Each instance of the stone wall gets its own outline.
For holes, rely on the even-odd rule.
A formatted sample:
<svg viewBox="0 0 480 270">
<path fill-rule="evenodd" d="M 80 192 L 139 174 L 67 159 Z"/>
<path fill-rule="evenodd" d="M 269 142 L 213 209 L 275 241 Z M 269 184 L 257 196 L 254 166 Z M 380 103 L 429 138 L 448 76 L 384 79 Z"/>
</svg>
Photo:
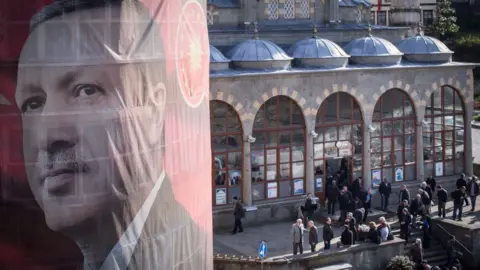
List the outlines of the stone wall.
<svg viewBox="0 0 480 270">
<path fill-rule="evenodd" d="M 432 222 L 432 234 L 439 239 L 441 243 L 445 246 L 451 235 L 455 236 L 456 240 L 462 244 L 465 248 L 459 245 L 456 246 L 456 250 L 463 253 L 462 263 L 464 264 L 465 269 L 480 269 L 480 225 L 468 225 L 461 223 L 452 221 L 447 219 L 443 220 L 439 219 L 434 219 Z"/>
<path fill-rule="evenodd" d="M 358 245 L 348 248 L 339 250 L 335 248 L 328 252 L 323 251 L 319 254 L 311 255 L 307 254 L 294 260 L 290 258 L 274 258 L 266 260 L 262 266 L 260 262 L 253 262 L 246 259 L 236 259 L 214 258 L 214 270 L 268 270 L 272 269 L 279 270 L 309 270 L 315 267 L 320 267 L 340 263 L 350 263 L 357 270 L 384 270 L 389 260 L 396 255 L 404 253 L 404 240 L 397 239 L 377 245 L 371 243 Z"/>
</svg>

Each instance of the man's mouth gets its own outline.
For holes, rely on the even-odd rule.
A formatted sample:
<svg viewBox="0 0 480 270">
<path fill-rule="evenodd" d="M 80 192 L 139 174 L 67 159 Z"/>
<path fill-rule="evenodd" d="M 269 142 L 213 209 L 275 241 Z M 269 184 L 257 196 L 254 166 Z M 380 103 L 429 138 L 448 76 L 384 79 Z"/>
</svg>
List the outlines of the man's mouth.
<svg viewBox="0 0 480 270">
<path fill-rule="evenodd" d="M 67 167 L 53 169 L 49 170 L 41 176 L 41 183 L 44 189 L 44 191 L 50 195 L 57 196 L 62 196 L 74 192 L 75 177 L 80 173 L 84 172 L 81 167 L 77 166 L 65 166 Z"/>
</svg>

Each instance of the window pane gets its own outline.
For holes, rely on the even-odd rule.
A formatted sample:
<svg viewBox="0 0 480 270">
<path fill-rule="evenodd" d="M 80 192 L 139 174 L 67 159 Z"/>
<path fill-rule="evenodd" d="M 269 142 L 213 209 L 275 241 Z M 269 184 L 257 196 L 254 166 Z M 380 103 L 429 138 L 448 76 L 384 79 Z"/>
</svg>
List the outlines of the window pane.
<svg viewBox="0 0 480 270">
<path fill-rule="evenodd" d="M 316 159 L 323 158 L 323 143 L 319 143 L 321 144 L 314 144 L 314 158 Z"/>
<path fill-rule="evenodd" d="M 403 165 L 403 151 L 395 151 L 395 165 Z"/>
<path fill-rule="evenodd" d="M 292 172 L 293 178 L 303 178 L 305 173 L 305 169 L 304 164 L 303 162 L 294 162 L 296 163 L 292 163 Z"/>
<path fill-rule="evenodd" d="M 276 165 L 268 165 L 267 168 L 266 172 L 267 176 L 267 180 L 269 181 L 274 180 L 276 180 L 277 174 L 276 169 Z"/>
<path fill-rule="evenodd" d="M 251 147 L 254 148 L 263 148 L 265 143 L 266 143 L 265 137 L 265 133 L 255 132 L 254 132 L 252 136 L 256 139 L 255 142 L 256 143 L 251 144 Z"/>
<path fill-rule="evenodd" d="M 338 150 L 335 142 L 331 142 L 329 143 L 325 143 L 325 157 L 337 157 L 338 155 Z"/>
<path fill-rule="evenodd" d="M 280 179 L 290 179 L 290 163 L 283 163 L 281 164 L 280 165 Z"/>
<path fill-rule="evenodd" d="M 241 135 L 231 135 L 226 138 L 227 142 L 226 143 L 229 151 L 236 150 L 240 150 L 242 146 L 242 140 Z"/>
<path fill-rule="evenodd" d="M 383 168 L 383 178 L 392 183 L 394 181 L 392 181 L 393 176 L 393 172 L 392 168 Z"/>
<path fill-rule="evenodd" d="M 391 152 L 384 152 L 383 155 L 383 166 L 391 166 L 392 164 L 392 156 Z"/>
<path fill-rule="evenodd" d="M 276 147 L 278 144 L 278 132 L 270 131 L 265 133 L 266 141 L 266 146 L 271 147 Z"/>
<path fill-rule="evenodd" d="M 444 175 L 447 176 L 454 175 L 454 166 L 453 161 L 447 161 L 445 162 L 444 163 Z"/>
<path fill-rule="evenodd" d="M 381 144 L 381 138 L 372 138 L 371 141 L 371 148 L 373 152 L 380 152 L 382 151 Z"/>
<path fill-rule="evenodd" d="M 292 143 L 296 145 L 301 145 L 305 144 L 305 133 L 303 129 L 302 130 L 298 130 L 298 129 L 293 131 Z"/>
<path fill-rule="evenodd" d="M 454 138 L 453 132 L 445 132 L 444 134 L 445 144 L 450 145 L 454 144 L 453 143 L 453 136 Z"/>
<path fill-rule="evenodd" d="M 353 114 L 354 112 L 353 118 L 354 116 L 354 120 L 362 120 L 362 117 L 360 109 L 357 103 L 355 102 L 357 101 L 352 102 L 354 103 L 354 110 Z"/>
<path fill-rule="evenodd" d="M 279 125 L 278 121 L 278 117 L 276 109 L 276 98 L 274 98 L 268 101 L 264 104 L 265 108 L 266 118 L 267 126 L 270 127 L 276 127 Z M 284 108 L 287 110 L 289 110 L 289 108 Z"/>
<path fill-rule="evenodd" d="M 314 139 L 314 143 L 323 143 L 323 134 L 324 136 L 323 131 L 324 129 L 321 127 L 316 127 L 315 130 L 315 132 L 319 135 Z"/>
<path fill-rule="evenodd" d="M 458 93 L 458 92 L 455 91 L 455 112 L 458 113 L 462 113 L 463 111 L 462 101 Z"/>
<path fill-rule="evenodd" d="M 393 139 L 390 137 L 384 137 L 383 140 L 383 149 L 384 153 L 386 151 L 391 151 L 392 147 L 391 140 Z"/>
<path fill-rule="evenodd" d="M 434 148 L 435 152 L 435 161 L 439 161 L 443 160 L 443 154 L 442 149 L 443 151 L 442 147 L 436 147 Z"/>
<path fill-rule="evenodd" d="M 319 175 L 323 175 L 323 160 L 315 160 L 314 163 L 315 176 Z"/>
<path fill-rule="evenodd" d="M 292 149 L 292 162 L 300 161 L 304 161 L 305 151 L 305 150 L 304 146 L 293 146 Z"/>
<path fill-rule="evenodd" d="M 404 111 L 405 109 L 404 116 L 406 117 L 410 117 L 414 116 L 414 110 L 412 105 L 409 99 L 407 97 L 405 101 L 404 99 Z"/>
<path fill-rule="evenodd" d="M 343 122 L 352 121 L 352 99 L 348 94 L 344 93 L 338 93 L 339 97 L 339 104 L 340 118 L 340 122 Z"/>
<path fill-rule="evenodd" d="M 264 198 L 264 184 L 262 183 L 260 184 L 252 184 L 252 200 L 256 201 L 265 199 Z"/>
<path fill-rule="evenodd" d="M 350 125 L 344 125 L 339 127 L 339 140 L 350 140 L 351 136 L 351 133 L 352 129 Z"/>
<path fill-rule="evenodd" d="M 458 159 L 462 159 L 464 155 L 464 145 L 462 141 L 458 141 L 458 139 L 455 143 L 455 148 L 456 158 Z"/>
<path fill-rule="evenodd" d="M 434 145 L 438 147 L 438 146 L 442 146 L 443 138 L 443 134 L 441 133 L 435 133 Z"/>
<path fill-rule="evenodd" d="M 453 146 L 451 145 L 446 145 L 445 148 L 445 160 L 449 160 L 453 159 Z"/>
<path fill-rule="evenodd" d="M 407 134 L 411 134 L 416 132 L 415 120 L 406 120 L 405 123 L 405 133 Z"/>
<path fill-rule="evenodd" d="M 291 132 L 289 131 L 283 131 L 279 132 L 279 144 L 282 145 L 290 145 L 291 141 Z"/>
<path fill-rule="evenodd" d="M 392 122 L 388 121 L 382 123 L 382 132 L 383 136 L 388 136 L 392 135 Z"/>
<path fill-rule="evenodd" d="M 216 186 L 225 186 L 226 184 L 226 172 L 222 170 L 217 170 L 215 171 L 214 182 Z"/>
<path fill-rule="evenodd" d="M 281 163 L 286 162 L 290 162 L 290 148 L 281 148 L 280 150 L 279 148 L 280 157 L 280 161 Z"/>
<path fill-rule="evenodd" d="M 292 113 L 291 109 L 292 107 L 292 101 L 288 98 L 283 96 L 279 96 L 281 97 L 278 97 L 279 103 L 277 109 L 278 118 L 279 122 L 279 126 L 289 126 L 291 123 L 291 118 L 290 120 Z"/>
<path fill-rule="evenodd" d="M 432 95 L 433 95 L 433 106 L 434 106 L 433 110 L 435 115 L 443 113 L 442 112 L 442 104 L 441 95 L 440 91 L 436 90 Z"/>
<path fill-rule="evenodd" d="M 265 179 L 265 166 L 263 165 L 259 165 L 255 167 L 252 167 L 252 182 L 263 182 Z"/>
<path fill-rule="evenodd" d="M 353 158 L 353 167 L 354 171 L 361 171 L 363 167 L 362 168 L 363 161 L 362 163 L 363 159 L 363 156 L 361 155 L 354 155 Z"/>
<path fill-rule="evenodd" d="M 416 180 L 415 170 L 415 166 L 414 165 L 412 166 L 405 166 L 405 170 L 404 177 L 405 181 L 409 181 Z"/>
<path fill-rule="evenodd" d="M 325 136 L 325 141 L 336 141 L 338 140 L 337 133 L 337 127 L 326 127 Z"/>
<path fill-rule="evenodd" d="M 433 161 L 433 152 L 432 148 L 424 148 L 423 153 L 424 157 L 424 161 Z"/>
<path fill-rule="evenodd" d="M 455 165 L 455 170 L 457 174 L 464 173 L 464 158 L 460 158 L 462 159 L 457 159 Z"/>
<path fill-rule="evenodd" d="M 280 183 L 279 181 L 280 188 L 280 192 L 279 192 L 280 197 L 287 197 L 292 196 L 291 187 L 292 182 L 290 181 L 281 181 Z"/>
<path fill-rule="evenodd" d="M 270 149 L 266 151 L 266 164 L 276 164 L 277 160 L 277 155 L 276 149 Z"/>
<path fill-rule="evenodd" d="M 239 185 L 241 184 L 241 170 L 230 170 L 228 171 L 229 177 L 229 184 L 230 186 Z"/>
<path fill-rule="evenodd" d="M 434 163 L 432 162 L 428 163 L 425 163 L 424 170 L 425 175 L 426 177 L 435 175 L 434 167 Z"/>
<path fill-rule="evenodd" d="M 415 154 L 414 150 L 405 150 L 405 163 L 414 163 L 415 161 Z"/>
<path fill-rule="evenodd" d="M 371 164 L 372 168 L 376 168 L 381 167 L 381 155 L 383 154 L 371 154 Z"/>
<path fill-rule="evenodd" d="M 227 119 L 228 123 L 228 131 L 231 132 L 241 132 L 241 124 L 236 114 L 234 115 L 236 116 L 230 117 Z"/>
<path fill-rule="evenodd" d="M 337 122 L 337 102 L 336 95 L 333 95 L 329 97 L 324 101 L 323 100 L 322 107 L 325 109 L 324 114 L 325 120 L 323 120 L 327 123 L 333 123 Z"/>
<path fill-rule="evenodd" d="M 403 120 L 398 120 L 400 121 L 395 121 L 394 124 L 394 133 L 395 135 L 399 135 L 403 134 Z"/>
<path fill-rule="evenodd" d="M 395 150 L 399 150 L 403 149 L 404 146 L 403 141 L 403 136 L 395 136 L 394 138 L 393 136 L 394 142 L 394 148 Z"/>
<path fill-rule="evenodd" d="M 424 147 L 431 147 L 433 144 L 433 134 L 431 133 L 424 133 L 423 135 L 423 139 Z"/>
<path fill-rule="evenodd" d="M 437 131 L 441 131 L 443 128 L 443 124 L 442 117 L 435 117 L 434 120 L 434 130 Z"/>
<path fill-rule="evenodd" d="M 222 144 L 222 140 L 225 141 L 224 138 L 226 137 L 222 136 L 211 137 L 212 144 L 212 148 L 213 152 L 225 152 L 226 150 L 226 145 Z"/>
<path fill-rule="evenodd" d="M 242 154 L 241 152 L 229 152 L 228 155 L 228 166 L 229 170 L 241 170 L 242 165 L 243 161 Z"/>
<path fill-rule="evenodd" d="M 233 186 L 235 187 L 230 187 L 228 190 L 228 201 L 229 203 L 233 203 L 233 197 L 238 196 L 236 197 L 241 197 L 241 187 L 237 186 Z"/>
<path fill-rule="evenodd" d="M 294 103 L 292 105 L 293 109 L 292 116 L 292 125 L 299 125 L 304 126 L 304 120 L 303 115 L 300 108 Z"/>
<path fill-rule="evenodd" d="M 375 106 L 374 110 L 373 119 L 374 120 L 380 120 L 382 115 L 381 114 L 381 101 L 379 100 Z"/>
<path fill-rule="evenodd" d="M 425 123 L 426 124 L 422 123 L 423 131 L 426 132 L 431 132 L 433 131 L 433 127 L 432 124 L 433 118 L 425 118 L 425 120 L 424 121 Z"/>
<path fill-rule="evenodd" d="M 404 142 L 406 150 L 407 149 L 411 149 L 415 148 L 415 135 L 408 135 L 406 136 L 405 137 L 405 142 Z"/>
</svg>

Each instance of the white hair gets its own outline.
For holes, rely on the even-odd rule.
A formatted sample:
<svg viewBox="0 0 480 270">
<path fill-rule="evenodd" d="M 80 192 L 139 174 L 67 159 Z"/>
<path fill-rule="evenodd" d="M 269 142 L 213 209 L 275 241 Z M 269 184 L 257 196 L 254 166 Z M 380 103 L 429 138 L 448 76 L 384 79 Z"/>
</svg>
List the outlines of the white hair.
<svg viewBox="0 0 480 270">
<path fill-rule="evenodd" d="M 419 245 L 423 243 L 422 242 L 420 238 L 418 238 L 415 240 L 415 244 Z"/>
<path fill-rule="evenodd" d="M 386 221 L 385 216 L 384 218 L 383 216 L 379 218 L 379 222 L 381 223 L 385 223 Z"/>
</svg>

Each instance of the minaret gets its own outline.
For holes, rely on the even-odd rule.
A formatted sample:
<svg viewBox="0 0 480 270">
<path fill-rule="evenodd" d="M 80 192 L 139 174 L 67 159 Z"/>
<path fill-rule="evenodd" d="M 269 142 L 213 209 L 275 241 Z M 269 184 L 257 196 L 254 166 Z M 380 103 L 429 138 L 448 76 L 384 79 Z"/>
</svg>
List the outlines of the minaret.
<svg viewBox="0 0 480 270">
<path fill-rule="evenodd" d="M 391 8 L 389 12 L 389 21 L 391 26 L 406 26 L 411 27 L 411 33 L 414 33 L 416 27 L 421 20 L 421 13 L 420 0 L 392 0 Z"/>
</svg>

